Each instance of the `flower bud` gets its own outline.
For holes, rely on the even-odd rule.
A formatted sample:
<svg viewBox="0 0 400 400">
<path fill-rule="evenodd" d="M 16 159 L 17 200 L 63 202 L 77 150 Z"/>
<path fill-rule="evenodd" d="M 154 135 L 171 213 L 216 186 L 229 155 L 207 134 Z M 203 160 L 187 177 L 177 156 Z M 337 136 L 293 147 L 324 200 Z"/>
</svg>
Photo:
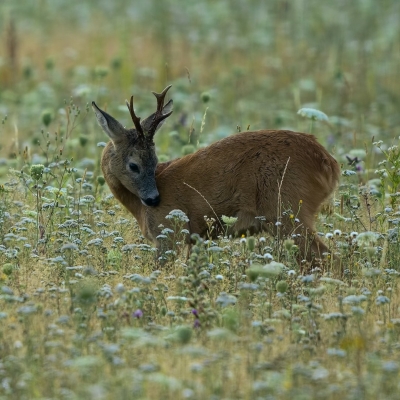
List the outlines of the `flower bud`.
<svg viewBox="0 0 400 400">
<path fill-rule="evenodd" d="M 288 287 L 288 283 L 286 281 L 280 280 L 282 281 L 278 281 L 276 285 L 276 290 L 280 293 L 285 293 L 287 291 Z"/>
<path fill-rule="evenodd" d="M 52 110 L 48 109 L 42 112 L 41 117 L 43 123 L 46 127 L 49 126 L 53 119 L 53 114 Z"/>
<path fill-rule="evenodd" d="M 204 103 L 208 103 L 211 97 L 209 92 L 203 92 L 201 95 L 201 99 L 203 102 Z"/>
<path fill-rule="evenodd" d="M 251 236 L 247 238 L 247 246 L 248 250 L 253 251 L 254 251 L 255 245 L 255 238 L 252 236 Z"/>
<path fill-rule="evenodd" d="M 105 178 L 102 176 L 98 176 L 97 179 L 97 183 L 101 186 L 103 186 L 105 183 Z"/>
</svg>

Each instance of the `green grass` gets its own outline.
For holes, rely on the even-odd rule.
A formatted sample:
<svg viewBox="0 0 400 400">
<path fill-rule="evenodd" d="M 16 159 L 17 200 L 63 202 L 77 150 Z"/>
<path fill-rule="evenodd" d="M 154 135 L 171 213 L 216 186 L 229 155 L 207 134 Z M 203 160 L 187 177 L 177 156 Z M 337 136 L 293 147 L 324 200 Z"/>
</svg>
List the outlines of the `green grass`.
<svg viewBox="0 0 400 400">
<path fill-rule="evenodd" d="M 0 399 L 320 399 L 397 399 L 399 395 L 400 342 L 399 283 L 399 192 L 400 80 L 398 72 L 400 57 L 400 3 L 396 0 L 314 1 L 189 1 L 185 0 L 147 1 L 20 1 L 2 0 L 0 7 L 0 120 L 0 320 Z M 323 268 L 301 272 L 296 260 L 296 249 L 290 238 L 251 237 L 205 241 L 199 239 L 188 259 L 183 244 L 176 244 L 163 268 L 155 263 L 155 249 L 141 235 L 135 220 L 110 195 L 99 166 L 104 136 L 88 106 L 92 100 L 130 126 L 124 100 L 133 94 L 138 115 L 144 117 L 154 111 L 155 101 L 150 91 L 160 91 L 169 83 L 175 112 L 155 138 L 160 159 L 170 159 L 240 130 L 285 128 L 314 133 L 342 165 L 343 177 L 328 211 L 318 216 L 318 230 L 346 269 L 341 276 L 327 258 Z M 319 109 L 329 117 L 329 122 L 315 121 L 296 113 L 301 108 Z M 182 229 L 178 216 L 175 231 Z"/>
</svg>

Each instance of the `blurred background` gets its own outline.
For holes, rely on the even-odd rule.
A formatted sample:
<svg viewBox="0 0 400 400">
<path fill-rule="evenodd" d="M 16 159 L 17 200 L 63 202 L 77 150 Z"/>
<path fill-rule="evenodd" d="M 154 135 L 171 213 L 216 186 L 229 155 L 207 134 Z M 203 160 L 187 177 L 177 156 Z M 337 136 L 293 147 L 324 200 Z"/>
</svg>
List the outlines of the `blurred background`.
<svg viewBox="0 0 400 400">
<path fill-rule="evenodd" d="M 239 130 L 287 128 L 312 133 L 340 159 L 353 150 L 370 148 L 372 140 L 393 138 L 400 135 L 400 2 L 396 0 L 245 0 L 84 0 L 2 0 L 0 4 L 0 146 L 0 175 L 5 174 L 10 165 L 20 168 L 29 163 L 50 161 L 49 154 L 91 159 L 97 166 L 101 151 L 96 143 L 108 140 L 97 125 L 89 105 L 92 99 L 127 126 L 132 126 L 124 101 L 133 93 L 137 114 L 144 117 L 154 111 L 156 103 L 151 91 L 160 91 L 168 84 L 174 85 L 168 94 L 174 99 L 174 113 L 156 139 L 162 160 L 193 151 L 197 145 L 205 145 Z M 329 123 L 314 123 L 296 114 L 301 107 L 317 108 L 328 115 Z"/>
</svg>

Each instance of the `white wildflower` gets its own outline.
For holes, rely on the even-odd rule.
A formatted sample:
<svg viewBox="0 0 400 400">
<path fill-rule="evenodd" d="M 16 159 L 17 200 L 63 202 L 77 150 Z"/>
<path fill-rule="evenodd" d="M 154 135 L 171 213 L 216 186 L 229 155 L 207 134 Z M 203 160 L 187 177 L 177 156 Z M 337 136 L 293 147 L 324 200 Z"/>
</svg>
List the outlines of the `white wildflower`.
<svg viewBox="0 0 400 400">
<path fill-rule="evenodd" d="M 327 115 L 323 112 L 316 109 L 310 108 L 300 108 L 302 109 L 298 110 L 297 114 L 310 119 L 314 121 L 323 121 L 327 122 L 329 120 Z"/>
</svg>

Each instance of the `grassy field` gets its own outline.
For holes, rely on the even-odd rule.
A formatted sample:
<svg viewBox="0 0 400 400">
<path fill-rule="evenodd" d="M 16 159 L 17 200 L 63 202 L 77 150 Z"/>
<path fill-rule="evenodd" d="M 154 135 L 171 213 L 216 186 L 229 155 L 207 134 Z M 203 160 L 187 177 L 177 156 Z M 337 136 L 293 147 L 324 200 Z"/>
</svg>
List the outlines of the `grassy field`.
<svg viewBox="0 0 400 400">
<path fill-rule="evenodd" d="M 145 0 L 38 0 L 0 1 L 0 239 L 0 399 L 387 399 L 399 399 L 400 339 L 399 276 L 400 94 L 400 2 L 396 0 L 267 0 Z M 100 170 L 101 152 L 107 139 L 88 104 L 93 100 L 128 126 L 132 125 L 124 101 L 133 94 L 138 115 L 146 116 L 156 109 L 152 90 L 159 92 L 170 83 L 175 112 L 155 138 L 160 160 L 167 160 L 188 153 L 238 131 L 283 128 L 313 133 L 341 164 L 342 180 L 328 208 L 318 216 L 318 231 L 345 269 L 341 275 L 326 258 L 323 268 L 299 268 L 292 239 L 265 236 L 198 240 L 188 259 L 183 244 L 177 243 L 162 268 L 155 261 L 155 248 L 143 238 L 133 217 L 111 196 Z M 302 107 L 325 112 L 330 121 L 318 121 L 318 112 L 297 114 Z M 174 217 L 176 233 L 184 226 L 179 215 Z"/>
</svg>

